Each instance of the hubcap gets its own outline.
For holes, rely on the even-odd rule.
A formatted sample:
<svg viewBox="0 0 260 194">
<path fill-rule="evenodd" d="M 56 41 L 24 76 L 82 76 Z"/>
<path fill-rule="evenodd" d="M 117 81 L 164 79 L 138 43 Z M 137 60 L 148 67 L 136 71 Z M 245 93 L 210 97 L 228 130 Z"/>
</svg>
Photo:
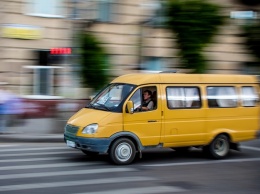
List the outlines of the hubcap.
<svg viewBox="0 0 260 194">
<path fill-rule="evenodd" d="M 130 145 L 126 143 L 120 143 L 117 147 L 115 151 L 116 156 L 119 161 L 124 162 L 128 160 L 129 160 L 130 156 L 131 158 L 132 153 L 132 149 Z"/>
<path fill-rule="evenodd" d="M 214 144 L 214 150 L 216 154 L 220 156 L 224 156 L 228 151 L 228 144 L 226 140 L 222 138 L 218 138 L 218 140 L 217 138 Z"/>
</svg>

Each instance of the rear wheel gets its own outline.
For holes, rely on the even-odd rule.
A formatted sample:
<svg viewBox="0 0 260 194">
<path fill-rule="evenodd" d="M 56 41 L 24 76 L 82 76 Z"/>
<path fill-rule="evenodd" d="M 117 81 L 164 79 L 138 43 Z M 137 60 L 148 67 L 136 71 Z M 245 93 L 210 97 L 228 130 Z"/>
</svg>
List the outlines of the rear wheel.
<svg viewBox="0 0 260 194">
<path fill-rule="evenodd" d="M 207 146 L 206 146 L 203 148 L 206 153 L 210 155 L 209 156 L 216 159 L 220 159 L 224 158 L 228 155 L 230 147 L 230 144 L 229 139 L 226 135 L 222 134 L 220 134 Z"/>
<path fill-rule="evenodd" d="M 134 143 L 130 140 L 126 138 L 121 138 L 117 140 L 112 144 L 112 145 L 109 152 L 110 159 L 111 159 L 113 163 L 117 164 L 122 165 L 130 164 L 134 159 L 136 155 L 136 149 Z"/>
</svg>

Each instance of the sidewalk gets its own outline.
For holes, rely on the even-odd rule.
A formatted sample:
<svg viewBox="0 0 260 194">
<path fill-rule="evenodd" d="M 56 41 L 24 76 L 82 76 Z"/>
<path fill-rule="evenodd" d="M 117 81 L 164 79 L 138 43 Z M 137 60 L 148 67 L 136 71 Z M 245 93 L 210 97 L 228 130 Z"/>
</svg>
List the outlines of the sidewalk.
<svg viewBox="0 0 260 194">
<path fill-rule="evenodd" d="M 4 133 L 0 134 L 0 143 L 10 143 L 19 142 L 38 143 L 60 143 L 64 142 L 63 138 L 63 134 L 31 134 L 33 135 L 28 134 L 10 133 Z"/>
<path fill-rule="evenodd" d="M 60 142 L 64 142 L 63 137 L 64 127 L 66 123 L 66 121 L 55 119 L 57 118 L 40 118 L 36 119 L 28 119 L 24 120 L 23 124 L 20 125 L 7 127 L 4 133 L 0 133 L 0 143 L 17 142 L 33 142 L 37 143 L 38 142 L 45 143 Z"/>
</svg>

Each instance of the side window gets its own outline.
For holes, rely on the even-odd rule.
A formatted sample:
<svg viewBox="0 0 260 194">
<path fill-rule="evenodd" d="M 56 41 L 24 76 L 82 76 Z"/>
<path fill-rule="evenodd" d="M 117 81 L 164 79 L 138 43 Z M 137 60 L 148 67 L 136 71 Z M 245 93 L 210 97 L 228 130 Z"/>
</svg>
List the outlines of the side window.
<svg viewBox="0 0 260 194">
<path fill-rule="evenodd" d="M 134 107 L 135 112 L 138 108 L 139 107 L 141 106 L 141 89 L 138 89 L 130 99 L 132 102 L 133 100 L 134 106 Z"/>
<path fill-rule="evenodd" d="M 215 108 L 220 107 L 224 108 L 237 107 L 237 96 L 236 92 L 235 87 L 224 86 L 222 87 L 215 86 L 213 87 L 207 87 L 207 94 L 208 106 L 211 108 Z"/>
<path fill-rule="evenodd" d="M 155 110 L 157 107 L 157 90 L 155 86 L 146 86 L 148 87 L 144 87 L 137 90 L 130 99 L 134 104 L 134 108 L 135 112 L 139 112 Z"/>
<path fill-rule="evenodd" d="M 241 92 L 241 98 L 242 106 L 247 107 L 251 107 L 256 106 L 256 104 L 258 100 L 259 99 L 256 91 L 254 87 L 248 86 L 244 86 L 246 87 L 242 87 Z"/>
<path fill-rule="evenodd" d="M 195 87 L 167 87 L 166 90 L 167 100 L 167 104 L 169 109 L 188 108 L 200 108 L 201 106 L 201 100 L 200 95 L 199 88 Z"/>
</svg>

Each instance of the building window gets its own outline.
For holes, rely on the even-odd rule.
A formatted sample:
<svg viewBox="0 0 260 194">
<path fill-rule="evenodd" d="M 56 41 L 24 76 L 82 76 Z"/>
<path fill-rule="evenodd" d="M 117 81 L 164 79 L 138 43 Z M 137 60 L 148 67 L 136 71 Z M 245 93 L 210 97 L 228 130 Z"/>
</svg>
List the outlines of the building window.
<svg viewBox="0 0 260 194">
<path fill-rule="evenodd" d="M 111 22 L 112 20 L 112 4 L 111 0 L 101 0 L 98 5 L 98 20 L 101 22 Z"/>
<path fill-rule="evenodd" d="M 164 60 L 162 59 L 164 58 L 158 57 L 146 57 L 145 61 L 141 64 L 141 69 L 148 71 L 163 71 L 165 68 L 166 64 Z"/>
<path fill-rule="evenodd" d="M 24 81 L 31 83 L 21 88 L 21 93 L 29 96 L 33 96 L 50 97 L 55 95 L 53 94 L 58 94 L 60 95 L 62 91 L 61 90 L 65 88 L 69 88 L 63 83 L 66 81 L 63 74 L 59 73 L 65 68 L 63 68 L 59 66 L 38 66 L 34 65 L 32 66 L 24 66 L 23 69 L 23 73 L 24 77 L 23 81 Z M 31 80 L 30 77 L 34 79 Z"/>
<path fill-rule="evenodd" d="M 63 0 L 28 0 L 27 13 L 27 14 L 36 16 L 45 17 L 63 17 L 64 14 L 63 9 L 64 9 L 63 4 Z"/>
<path fill-rule="evenodd" d="M 166 91 L 167 99 L 167 104 L 169 109 L 173 109 L 190 108 L 200 108 L 201 106 L 201 100 L 200 95 L 199 88 L 195 87 L 167 87 Z"/>
<path fill-rule="evenodd" d="M 51 69 L 43 67 L 44 68 L 41 68 L 35 69 L 35 80 L 34 91 L 34 95 L 52 95 L 51 89 L 52 87 L 53 73 L 53 69 Z"/>
<path fill-rule="evenodd" d="M 230 14 L 230 18 L 235 19 L 235 23 L 238 25 L 247 25 L 254 24 L 257 20 L 258 17 L 257 12 L 249 10 L 250 11 L 232 11 Z"/>
<path fill-rule="evenodd" d="M 211 108 L 215 108 L 220 107 L 225 108 L 236 107 L 237 105 L 237 101 L 238 101 L 236 92 L 235 87 L 231 87 L 227 86 L 228 87 L 207 87 L 207 92 L 208 106 Z"/>
<path fill-rule="evenodd" d="M 259 99 L 256 91 L 254 87 L 248 86 L 244 86 L 246 87 L 242 87 L 241 94 L 241 96 L 242 106 L 247 107 L 251 107 L 256 106 L 256 104 L 258 100 Z"/>
</svg>

